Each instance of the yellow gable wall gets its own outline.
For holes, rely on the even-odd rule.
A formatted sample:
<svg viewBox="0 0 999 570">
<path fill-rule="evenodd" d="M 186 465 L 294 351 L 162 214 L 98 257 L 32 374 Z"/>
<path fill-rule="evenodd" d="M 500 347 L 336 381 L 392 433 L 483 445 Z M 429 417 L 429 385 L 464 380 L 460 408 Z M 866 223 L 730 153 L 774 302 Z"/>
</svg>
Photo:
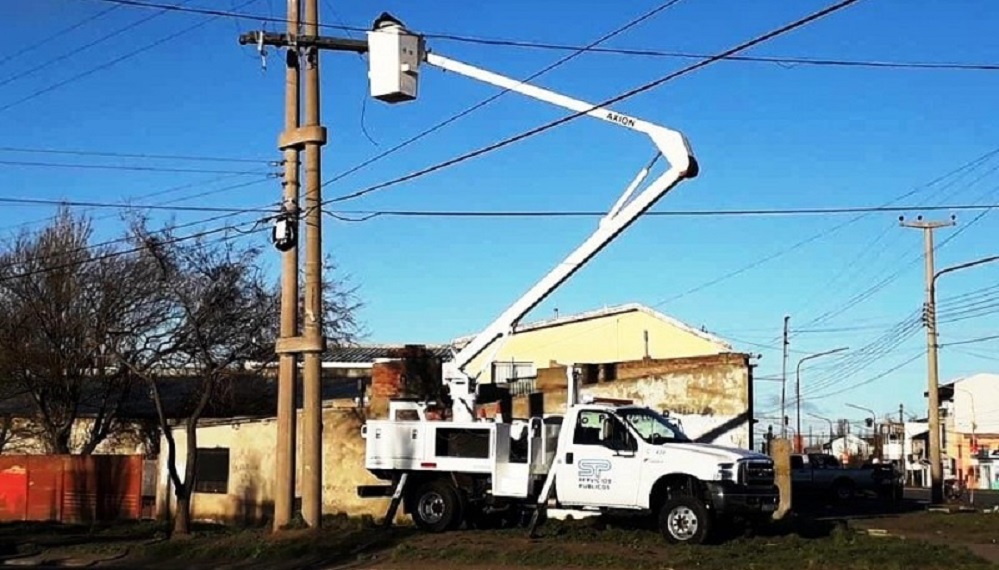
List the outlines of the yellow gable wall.
<svg viewBox="0 0 999 570">
<path fill-rule="evenodd" d="M 600 363 L 639 360 L 645 356 L 644 330 L 649 333 L 649 357 L 661 359 L 711 355 L 730 351 L 730 349 L 640 310 L 610 315 L 517 333 L 506 339 L 494 357 L 495 361 L 533 362 L 537 368 L 547 368 L 552 360 L 561 364 L 574 363 Z M 490 358 L 494 346 L 490 346 L 465 369 L 474 376 Z M 491 382 L 491 377 L 488 365 L 479 378 L 478 382 Z"/>
</svg>

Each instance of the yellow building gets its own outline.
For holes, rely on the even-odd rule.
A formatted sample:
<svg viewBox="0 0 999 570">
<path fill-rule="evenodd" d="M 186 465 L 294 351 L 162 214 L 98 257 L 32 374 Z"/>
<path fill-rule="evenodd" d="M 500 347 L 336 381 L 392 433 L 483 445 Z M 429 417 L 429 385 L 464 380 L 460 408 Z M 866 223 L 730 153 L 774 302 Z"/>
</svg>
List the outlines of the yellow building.
<svg viewBox="0 0 999 570">
<path fill-rule="evenodd" d="M 511 335 L 495 342 L 473 360 L 465 370 L 473 376 L 477 374 L 479 383 L 493 382 L 494 376 L 501 381 L 515 375 L 519 377 L 531 376 L 535 370 L 556 365 L 583 363 L 595 364 L 641 360 L 645 358 L 660 359 L 685 358 L 716 355 L 734 352 L 733 348 L 723 340 L 642 305 L 633 303 L 520 325 Z M 473 339 L 469 336 L 453 341 L 459 348 Z"/>
</svg>

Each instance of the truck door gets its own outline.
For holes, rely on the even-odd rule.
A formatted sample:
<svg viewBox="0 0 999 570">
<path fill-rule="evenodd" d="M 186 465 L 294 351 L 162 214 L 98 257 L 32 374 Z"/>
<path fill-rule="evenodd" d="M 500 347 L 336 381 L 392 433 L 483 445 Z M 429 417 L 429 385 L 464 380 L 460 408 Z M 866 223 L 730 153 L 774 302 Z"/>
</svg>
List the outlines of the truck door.
<svg viewBox="0 0 999 570">
<path fill-rule="evenodd" d="M 790 458 L 790 471 L 792 487 L 797 489 L 800 492 L 810 492 L 813 481 L 813 472 L 812 474 L 813 465 L 808 461 L 808 457 L 803 455 L 793 454 Z"/>
<path fill-rule="evenodd" d="M 572 436 L 572 442 L 561 451 L 562 455 L 556 463 L 556 491 L 560 502 L 565 505 L 594 506 L 634 507 L 637 499 L 641 463 L 637 456 L 637 441 L 617 417 L 605 411 L 584 411 L 577 414 Z"/>
</svg>

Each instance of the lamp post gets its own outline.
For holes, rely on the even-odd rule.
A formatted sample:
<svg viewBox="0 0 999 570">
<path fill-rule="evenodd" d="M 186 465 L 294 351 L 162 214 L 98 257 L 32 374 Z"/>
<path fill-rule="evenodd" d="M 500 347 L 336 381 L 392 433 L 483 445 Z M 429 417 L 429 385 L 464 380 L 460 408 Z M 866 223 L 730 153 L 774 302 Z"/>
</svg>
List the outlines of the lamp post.
<svg viewBox="0 0 999 570">
<path fill-rule="evenodd" d="M 852 404 L 847 403 L 846 406 L 863 411 L 868 412 L 871 416 L 871 423 L 872 431 L 875 435 L 875 447 L 877 450 L 879 458 L 881 454 L 880 452 L 879 435 L 877 432 L 877 423 L 876 414 L 873 410 Z"/>
<path fill-rule="evenodd" d="M 936 305 L 936 281 L 944 274 L 985 264 L 999 261 L 999 255 L 991 256 L 941 269 L 930 276 L 927 291 L 926 323 L 927 329 L 928 397 L 928 438 L 931 473 L 931 504 L 940 504 L 943 499 L 943 487 L 941 429 L 939 414 L 939 393 L 938 344 Z"/>
<path fill-rule="evenodd" d="M 823 420 L 827 422 L 829 427 L 829 434 L 830 452 L 831 450 L 831 444 L 833 440 L 833 432 L 834 434 L 833 422 L 831 419 L 823 417 L 813 413 L 807 413 L 806 411 L 807 415 L 808 415 L 820 420 Z"/>
<path fill-rule="evenodd" d="M 796 367 L 796 385 L 795 389 L 796 403 L 796 431 L 798 435 L 795 440 L 795 449 L 799 454 L 802 450 L 800 449 L 801 419 L 801 393 L 800 389 L 801 385 L 800 379 L 802 362 L 824 356 L 833 354 L 847 350 L 849 347 L 841 347 L 835 349 L 807 355 L 799 360 Z"/>
</svg>

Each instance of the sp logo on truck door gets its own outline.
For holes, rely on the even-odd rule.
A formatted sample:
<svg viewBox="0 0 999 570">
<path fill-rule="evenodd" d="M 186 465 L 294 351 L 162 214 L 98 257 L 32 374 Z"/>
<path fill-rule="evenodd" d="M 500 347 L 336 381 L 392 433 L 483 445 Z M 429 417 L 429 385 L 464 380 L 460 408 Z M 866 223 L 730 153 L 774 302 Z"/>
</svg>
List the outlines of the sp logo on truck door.
<svg viewBox="0 0 999 570">
<path fill-rule="evenodd" d="M 610 471 L 612 467 L 610 461 L 603 459 L 582 459 L 577 462 L 578 470 L 578 485 L 580 489 L 595 490 L 610 490 L 611 479 L 603 475 Z"/>
</svg>

